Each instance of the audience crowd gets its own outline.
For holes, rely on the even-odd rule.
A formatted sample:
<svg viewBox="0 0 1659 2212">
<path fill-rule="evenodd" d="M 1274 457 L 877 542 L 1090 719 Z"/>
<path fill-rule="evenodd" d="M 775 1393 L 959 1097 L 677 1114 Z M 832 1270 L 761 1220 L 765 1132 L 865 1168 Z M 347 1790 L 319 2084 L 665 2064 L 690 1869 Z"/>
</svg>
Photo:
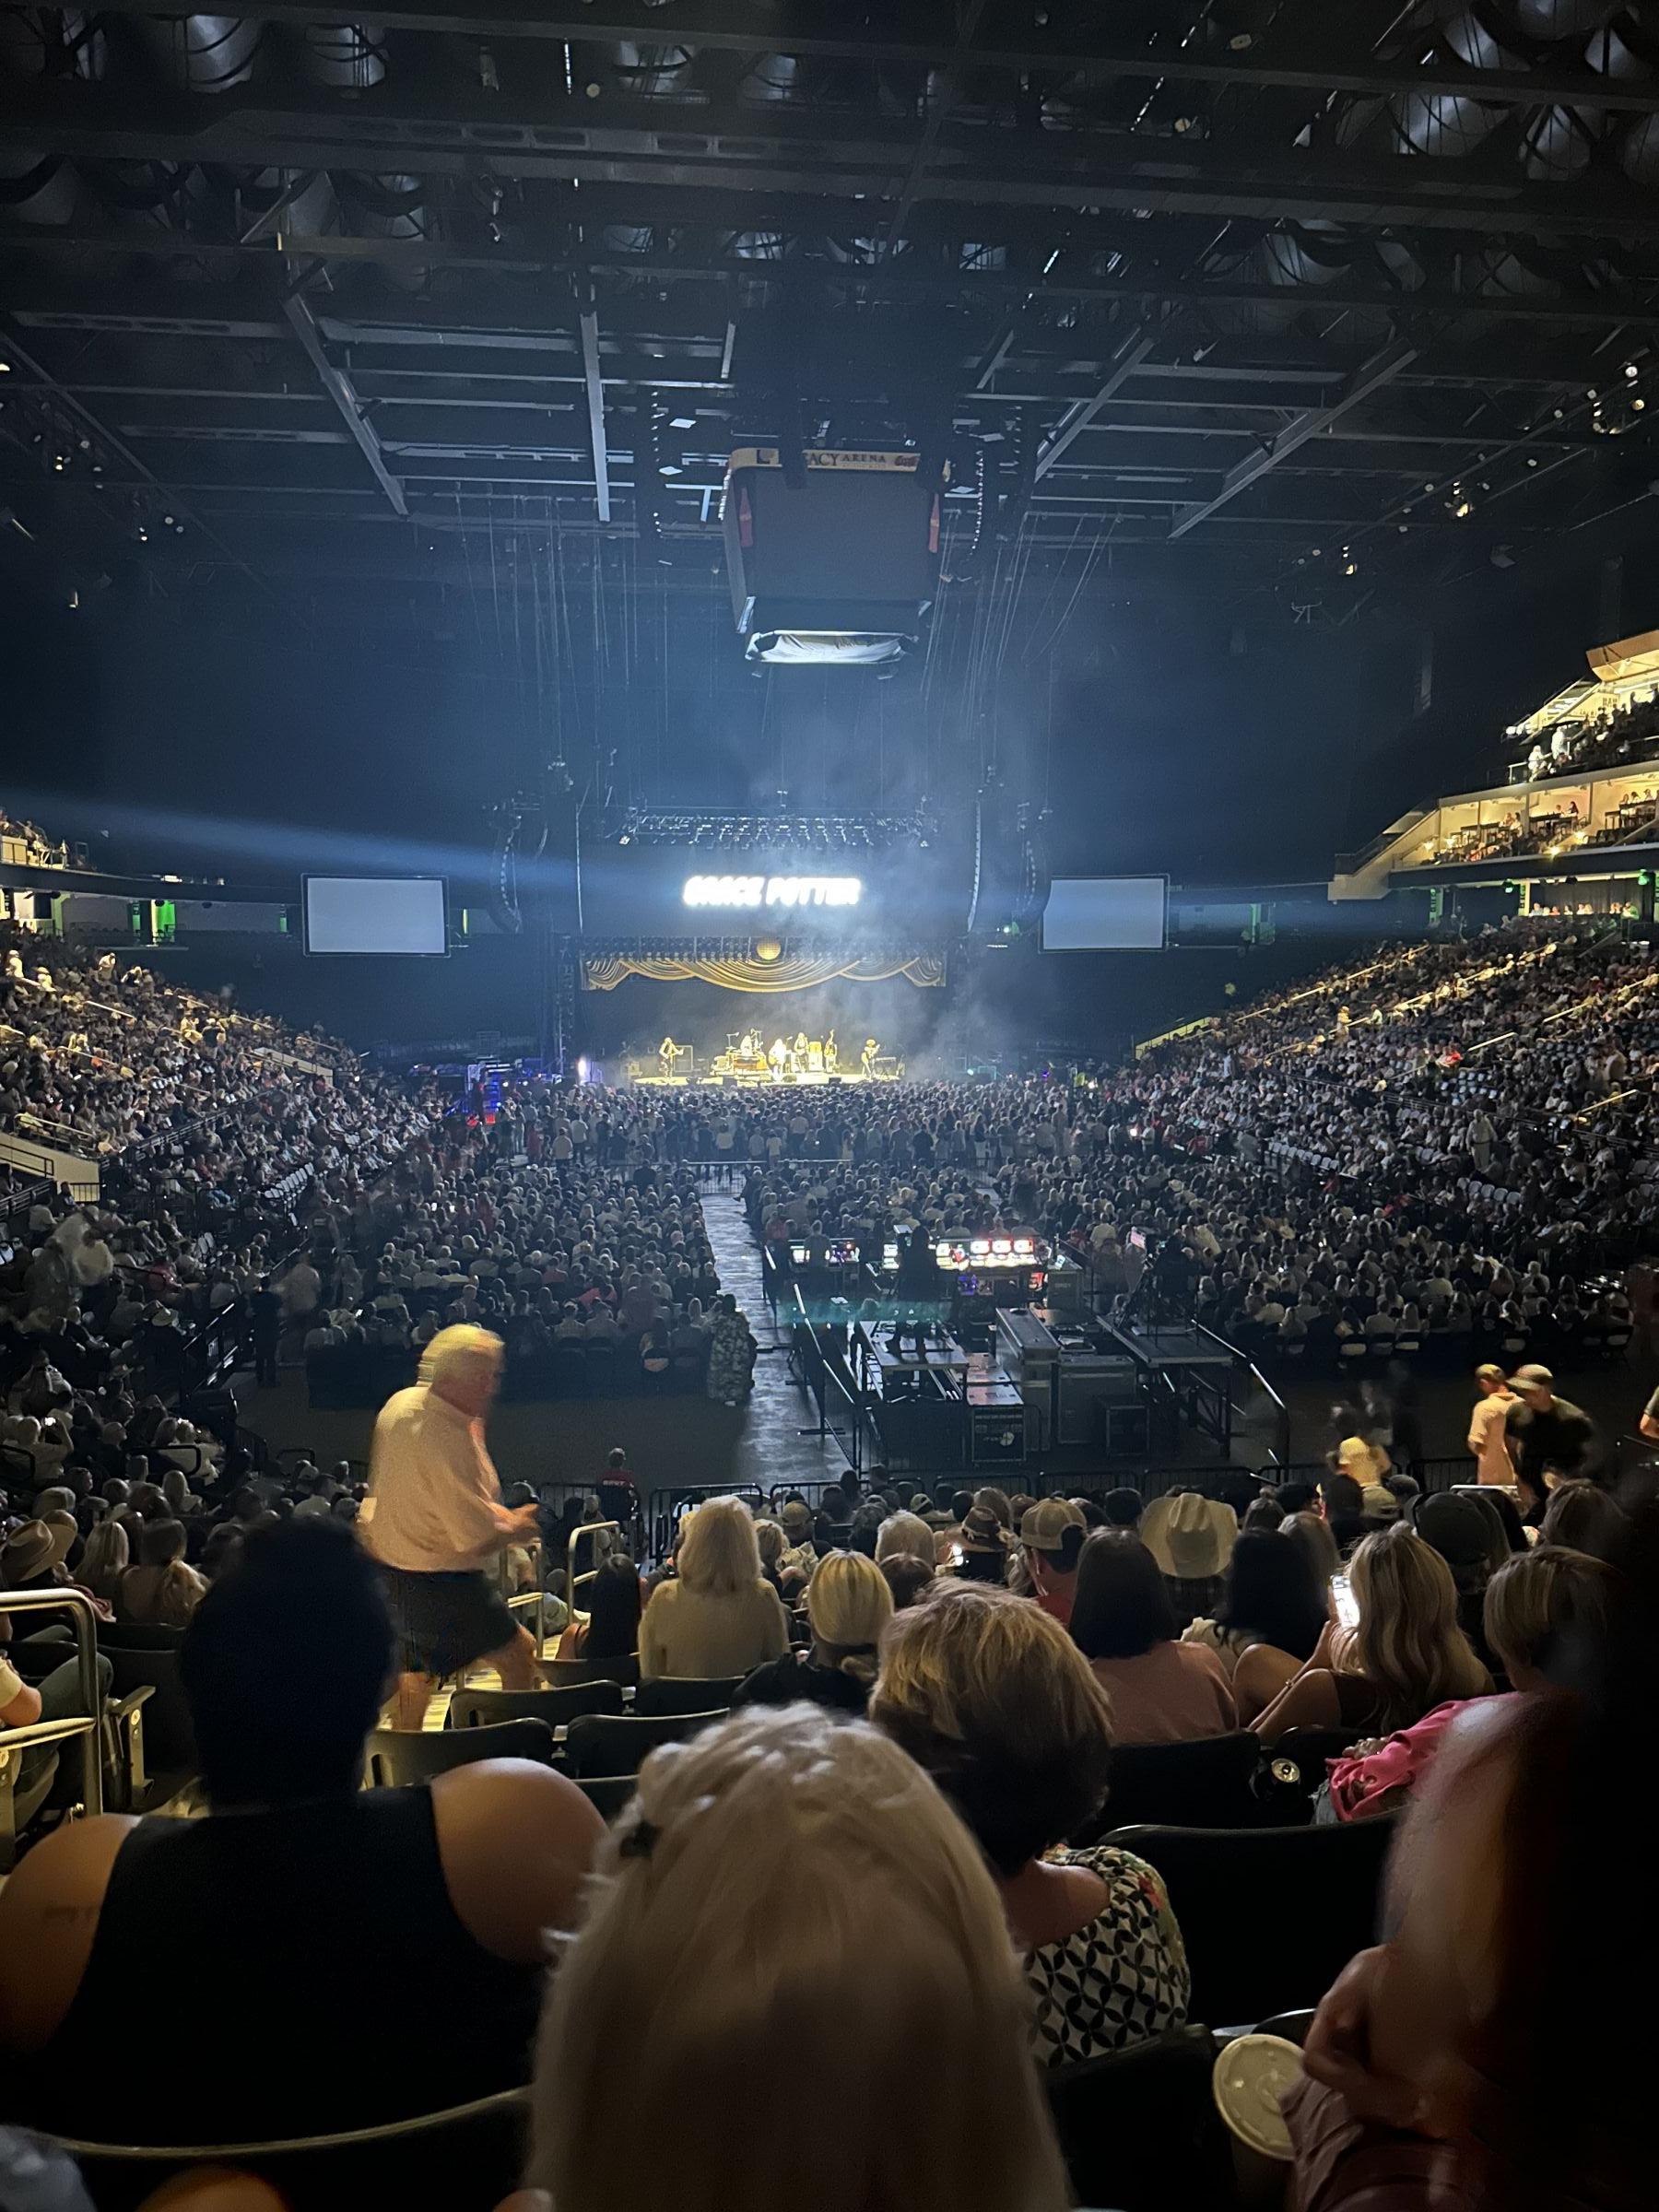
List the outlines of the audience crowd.
<svg viewBox="0 0 1659 2212">
<path fill-rule="evenodd" d="M 759 1519 L 735 1496 L 690 1509 L 670 1562 L 651 1580 L 613 1552 L 583 1647 L 584 1679 L 687 1687 L 712 1700 L 648 1755 L 608 1835 L 582 1769 L 502 1759 L 446 1766 L 429 1785 L 362 1790 L 360 1767 L 394 1664 L 390 1620 L 372 1567 L 315 1475 L 275 1513 L 240 1489 L 235 1548 L 195 1598 L 179 1650 L 206 1806 L 192 1821 L 112 1815 L 62 1825 L 35 1845 L 0 1895 L 0 2040 L 8 2117 L 51 2130 L 121 2141 L 276 2138 L 405 2117 L 534 2078 L 529 2183 L 629 2205 L 665 2157 L 687 2160 L 691 2199 L 759 2201 L 699 2090 L 788 2040 L 820 2088 L 947 2044 L 1022 2146 L 1022 2172 L 994 2201 L 1065 2203 L 1041 2080 L 1183 2033 L 1196 1984 L 1178 1900 L 1135 1830 L 1113 1835 L 1149 1771 L 1132 1761 L 1221 1740 L 1261 1744 L 1259 1823 L 1286 1818 L 1277 1756 L 1309 1727 L 1329 1730 L 1312 1807 L 1314 1824 L 1412 1823 L 1384 1950 L 1359 1952 L 1314 2021 L 1286 2116 L 1301 2202 L 1335 2208 L 1372 2169 L 1380 2128 L 1427 2208 L 1453 2158 L 1472 2176 L 1541 2154 L 1524 2111 L 1532 2046 L 1496 2004 L 1554 2003 L 1564 1987 L 1550 1888 L 1603 1832 L 1594 1797 L 1566 1778 L 1597 1773 L 1606 1725 L 1649 1725 L 1622 1703 L 1647 1650 L 1652 1504 L 1563 1485 L 1536 1545 L 1482 1496 L 1420 1500 L 1380 1486 L 1353 1512 L 1351 1477 L 1258 1493 L 1240 1531 L 1228 1510 L 1214 1613 L 1194 1620 L 1173 1501 L 895 1490 L 879 1469 Z M 852 2212 L 901 2155 L 855 2100 L 820 2196 Z M 1500 1878 L 1532 1900 L 1524 1932 L 1477 1908 L 1467 1859 L 1478 1843 L 1486 1900 Z M 1443 2071 L 1514 2042 L 1514 2058 L 1487 2078 L 1503 2124 Z M 1433 2065 L 1403 2031 L 1418 2007 L 1386 1960 L 1435 1992 Z M 291 2029 L 324 1998 L 331 2064 L 317 2067 Z M 1584 2105 L 1594 2156 L 1619 2165 L 1622 2122 Z M 604 2052 L 640 2053 L 620 2132 Z M 147 1991 L 148 2033 L 109 2066 L 135 1989 Z M 1478 1527 L 1477 1565 L 1462 1533 L 1430 1509 L 1465 1505 Z M 190 1975 L 171 1971 L 183 1912 L 196 1923 Z M 1290 1914 L 1334 1910 L 1313 1893 L 1272 1900 Z M 1618 2206 L 1635 2199 L 1593 2190 L 1571 2203 Z"/>
<path fill-rule="evenodd" d="M 1564 718 L 1534 740 L 1517 759 L 1524 766 L 1528 781 L 1535 782 L 1559 776 L 1613 772 L 1650 759 L 1659 732 L 1659 694 L 1650 693 L 1646 698 L 1634 698 L 1607 714 Z"/>
<path fill-rule="evenodd" d="M 0 1125 L 99 1159 L 99 1201 L 44 1192 L 16 1209 L 0 1317 L 1 1589 L 88 1594 L 111 1654 L 125 1631 L 174 1656 L 190 1723 L 194 1818 L 46 1818 L 0 1892 L 0 2112 L 17 2123 L 112 2141 L 253 2140 L 396 2120 L 530 2082 L 529 2184 L 592 2208 L 657 2194 L 758 2207 L 800 2149 L 801 2112 L 772 2097 L 734 2127 L 729 2085 L 788 2067 L 834 2124 L 814 2135 L 809 2194 L 829 2212 L 969 2195 L 997 2212 L 1059 2212 L 1071 2194 L 1047 2095 L 1072 2068 L 1178 2039 L 1198 2012 L 1213 1919 L 1159 1863 L 1157 1782 L 1217 1753 L 1236 1762 L 1203 1809 L 1218 1827 L 1402 1825 L 1382 1944 L 1350 1955 L 1309 2029 L 1284 2151 L 1306 2212 L 1356 2203 L 1633 2205 L 1647 2194 L 1640 2048 L 1614 1999 L 1651 1986 L 1657 1924 L 1632 1890 L 1613 1944 L 1585 1943 L 1581 1896 L 1628 1833 L 1626 1773 L 1654 1724 L 1655 1508 L 1602 1487 L 1599 1440 L 1535 1355 L 1646 1335 L 1659 1190 L 1649 1087 L 1659 1055 L 1649 962 L 1624 942 L 1522 927 L 1349 961 L 1104 1079 L 749 1095 L 510 1088 L 491 1123 L 364 1074 L 341 1048 L 129 974 L 76 969 L 6 938 Z M 1087 1263 L 1104 1294 L 1194 1311 L 1252 1347 L 1295 1355 L 1499 1349 L 1468 1437 L 1478 1488 L 1422 1496 L 1394 1411 L 1346 1402 L 1319 1483 L 1240 1481 L 1236 1496 L 896 1488 L 880 1467 L 758 1515 L 735 1495 L 695 1506 L 654 1573 L 622 1547 L 638 1489 L 619 1452 L 586 1502 L 543 1516 L 549 1543 L 591 1521 L 596 1556 L 550 1668 L 545 1758 L 445 1761 L 428 1783 L 363 1789 L 394 1653 L 382 1584 L 352 1530 L 362 1489 L 350 1465 L 262 1466 L 236 1428 L 178 1406 L 190 1327 L 245 1309 L 265 1382 L 286 1346 L 323 1391 L 382 1383 L 448 1323 L 488 1324 L 531 1391 L 574 1350 L 741 1399 L 754 1342 L 716 1273 L 699 1192 L 725 1179 L 768 1244 L 846 1236 L 875 1258 L 899 1230 L 1025 1227 Z M 63 1618 L 0 1620 L 0 1728 L 73 1712 Z M 1292 1887 L 1236 1899 L 1239 1940 L 1335 1908 Z M 653 1716 L 636 1782 L 585 1763 L 582 1738 Z M 44 1753 L 0 1751 L 25 1790 Z"/>
</svg>

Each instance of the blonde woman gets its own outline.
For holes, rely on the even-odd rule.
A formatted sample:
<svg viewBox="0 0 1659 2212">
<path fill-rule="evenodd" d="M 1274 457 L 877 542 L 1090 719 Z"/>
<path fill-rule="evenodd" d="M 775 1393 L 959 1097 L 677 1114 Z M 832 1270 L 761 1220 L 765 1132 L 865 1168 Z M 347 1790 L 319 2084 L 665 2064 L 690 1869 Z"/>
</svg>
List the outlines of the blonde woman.
<svg viewBox="0 0 1659 2212">
<path fill-rule="evenodd" d="M 635 2212 L 670 2189 L 677 2212 L 773 2212 L 786 2173 L 818 2212 L 865 2212 L 926 2204 L 971 2204 L 977 2212 L 1064 2212 L 1071 2194 L 1026 2046 L 1026 2004 L 994 1888 L 973 1844 L 925 1775 L 877 1731 L 806 1706 L 748 1712 L 643 1762 L 637 1799 L 603 1847 L 592 1906 L 552 1984 L 537 2051 L 528 2181 L 564 2212 Z M 833 2125 L 817 2131 L 804 2164 L 799 2114 L 787 2098 L 750 2100 L 735 2125 L 731 2085 L 771 2078 L 780 2049 Z"/>
<path fill-rule="evenodd" d="M 787 1544 L 783 1529 L 779 1523 L 769 1518 L 761 1518 L 755 1524 L 757 1547 L 762 1578 L 782 1596 L 781 1570 Z"/>
<path fill-rule="evenodd" d="M 939 1581 L 918 1604 L 897 1615 L 886 1636 L 869 1716 L 927 1771 L 960 1814 L 996 1877 L 1007 1924 L 1022 1952 L 1034 2003 L 1033 2048 L 1040 2065 L 1060 2065 L 1130 2047 L 1183 2023 L 1191 1984 L 1184 1949 L 1159 1875 L 1128 1852 L 1104 1845 L 1056 1853 L 1053 1849 L 1096 1816 L 1105 1796 L 1111 1745 L 1111 1703 L 1083 1656 L 1058 1622 L 1025 1599 L 979 1584 Z"/>
<path fill-rule="evenodd" d="M 806 1593 L 806 1609 L 814 1638 L 811 1652 L 794 1652 L 757 1668 L 734 1693 L 734 1707 L 752 1703 L 781 1705 L 806 1700 L 831 1709 L 863 1714 L 876 1677 L 879 1640 L 895 1609 L 891 1591 L 882 1569 L 861 1554 L 837 1550 L 819 1561 Z"/>
<path fill-rule="evenodd" d="M 79 1583 L 96 1597 L 112 1606 L 120 1581 L 130 1562 L 130 1549 L 126 1527 L 110 1516 L 96 1524 L 87 1538 L 76 1572 Z"/>
<path fill-rule="evenodd" d="M 1456 1589 L 1447 1562 L 1404 1522 L 1364 1538 L 1354 1553 L 1347 1573 L 1359 1620 L 1352 1630 L 1329 1622 L 1309 1662 L 1252 1725 L 1269 1743 L 1296 1727 L 1349 1727 L 1366 1735 L 1388 1735 L 1410 1727 L 1441 1703 L 1490 1694 L 1493 1681 L 1458 1626 Z"/>
<path fill-rule="evenodd" d="M 762 1579 L 754 1520 L 746 1503 L 736 1497 L 716 1497 L 695 1508 L 685 1520 L 677 1555 L 677 1578 L 660 1585 L 652 1596 L 640 1623 L 640 1654 L 641 1677 L 674 1677 L 710 1678 L 744 1676 L 767 1660 L 779 1658 L 790 1649 L 789 1619 L 775 1591 Z"/>
</svg>

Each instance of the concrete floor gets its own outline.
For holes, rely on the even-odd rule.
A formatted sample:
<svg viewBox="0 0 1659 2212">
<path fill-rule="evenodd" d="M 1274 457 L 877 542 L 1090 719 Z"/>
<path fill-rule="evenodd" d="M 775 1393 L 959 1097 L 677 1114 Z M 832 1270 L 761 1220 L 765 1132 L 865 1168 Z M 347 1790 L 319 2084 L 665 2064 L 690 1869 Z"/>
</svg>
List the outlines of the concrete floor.
<svg viewBox="0 0 1659 2212">
<path fill-rule="evenodd" d="M 762 1487 L 832 1479 L 847 1463 L 835 1441 L 798 1432 L 817 1418 L 809 1395 L 789 1378 L 786 1337 L 774 1329 L 762 1293 L 759 1257 L 737 1197 L 717 1193 L 703 1197 L 705 1218 L 723 1285 L 737 1299 L 761 1347 L 748 1404 L 734 1409 L 698 1395 L 500 1404 L 490 1417 L 490 1451 L 504 1483 L 581 1483 L 595 1479 L 611 1447 L 621 1445 L 645 1490 L 731 1481 Z M 286 1369 L 276 1391 L 258 1391 L 250 1371 L 235 1379 L 242 1420 L 276 1449 L 309 1448 L 320 1463 L 368 1458 L 375 1408 L 312 1409 L 302 1371 Z"/>
<path fill-rule="evenodd" d="M 774 1327 L 762 1293 L 759 1258 L 737 1197 L 717 1192 L 703 1196 L 705 1219 L 723 1282 L 747 1313 L 760 1347 L 751 1398 L 732 1409 L 701 1396 L 633 1397 L 501 1405 L 490 1418 L 489 1446 L 504 1483 L 584 1483 L 595 1479 L 611 1447 L 621 1445 L 647 1493 L 674 1487 L 730 1482 L 773 1487 L 832 1479 L 847 1463 L 834 1439 L 818 1440 L 811 1398 L 790 1376 L 786 1337 Z M 236 1378 L 242 1419 L 276 1447 L 306 1447 L 322 1462 L 368 1458 L 373 1409 L 310 1409 L 302 1372 L 287 1370 L 276 1391 L 257 1392 L 251 1371 Z M 1558 1376 L 1557 1388 L 1596 1418 L 1610 1441 L 1630 1432 L 1658 1376 L 1646 1357 L 1638 1364 L 1617 1363 Z M 1426 1457 L 1461 1455 L 1475 1390 L 1468 1377 L 1423 1375 L 1418 1392 Z M 1284 1391 L 1293 1414 L 1292 1458 L 1316 1460 L 1333 1441 L 1328 1414 L 1338 1387 L 1334 1378 L 1300 1377 Z M 1081 1469 L 1080 1479 L 1111 1480 L 1105 1470 Z"/>
</svg>

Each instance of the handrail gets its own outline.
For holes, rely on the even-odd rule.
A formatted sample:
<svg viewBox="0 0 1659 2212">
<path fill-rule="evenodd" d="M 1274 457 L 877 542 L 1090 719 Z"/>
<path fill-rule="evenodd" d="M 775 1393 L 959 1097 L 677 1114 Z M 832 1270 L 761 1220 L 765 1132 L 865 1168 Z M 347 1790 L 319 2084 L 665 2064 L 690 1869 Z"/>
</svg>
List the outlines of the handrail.
<svg viewBox="0 0 1659 2212">
<path fill-rule="evenodd" d="M 1242 1364 L 1276 1409 L 1277 1447 L 1272 1453 L 1273 1463 L 1281 1467 L 1290 1462 L 1291 1418 L 1288 1405 L 1248 1354 L 1203 1323 L 1194 1320 L 1197 1335 L 1207 1338 Z"/>
<path fill-rule="evenodd" d="M 76 2158 L 106 2161 L 116 2159 L 147 2162 L 235 2163 L 251 2158 L 324 2152 L 359 2146 L 390 2144 L 494 2112 L 527 2109 L 528 2089 L 512 2088 L 488 2094 L 441 2111 L 327 2135 L 241 2142 L 229 2145 L 169 2146 L 113 2144 L 31 2131 L 41 2140 Z"/>
<path fill-rule="evenodd" d="M 100 1745 L 101 1699 L 97 1665 L 96 1634 L 97 1617 L 90 1596 L 67 1585 L 0 1594 L 0 1614 L 69 1609 L 74 1618 L 78 1689 L 87 1712 L 54 1722 L 37 1722 L 12 1728 L 0 1728 L 0 1751 L 64 1740 L 73 1735 L 82 1736 L 82 1792 L 87 1817 L 95 1817 L 103 1811 Z"/>
<path fill-rule="evenodd" d="M 805 1330 L 812 1349 L 812 1360 L 804 1379 L 817 1404 L 818 1412 L 818 1435 L 820 1440 L 832 1435 L 853 1472 L 861 1472 L 863 1460 L 863 1408 L 859 1400 L 835 1372 L 817 1341 L 815 1326 L 807 1312 L 798 1282 L 791 1282 L 790 1288 L 795 1309 L 793 1325 Z M 828 1389 L 831 1383 L 845 1404 L 852 1441 L 850 1448 L 839 1427 L 830 1419 L 827 1402 Z"/>
</svg>

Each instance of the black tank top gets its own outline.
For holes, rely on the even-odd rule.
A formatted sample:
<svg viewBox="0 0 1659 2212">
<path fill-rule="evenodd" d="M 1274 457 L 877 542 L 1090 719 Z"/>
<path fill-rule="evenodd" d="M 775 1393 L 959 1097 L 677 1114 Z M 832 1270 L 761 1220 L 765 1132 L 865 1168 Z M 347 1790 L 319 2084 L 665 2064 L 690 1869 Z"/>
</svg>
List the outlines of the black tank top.
<svg viewBox="0 0 1659 2212">
<path fill-rule="evenodd" d="M 445 1886 L 429 1789 L 378 1789 L 273 1810 L 185 1820 L 148 1817 L 124 1841 L 112 1869 L 86 1972 L 65 2021 L 6 2100 L 17 2116 L 53 2131 L 104 2141 L 179 2144 L 285 2138 L 359 2127 L 435 2110 L 527 2081 L 544 1972 L 496 1959 L 478 1945 L 459 1919 Z"/>
</svg>

